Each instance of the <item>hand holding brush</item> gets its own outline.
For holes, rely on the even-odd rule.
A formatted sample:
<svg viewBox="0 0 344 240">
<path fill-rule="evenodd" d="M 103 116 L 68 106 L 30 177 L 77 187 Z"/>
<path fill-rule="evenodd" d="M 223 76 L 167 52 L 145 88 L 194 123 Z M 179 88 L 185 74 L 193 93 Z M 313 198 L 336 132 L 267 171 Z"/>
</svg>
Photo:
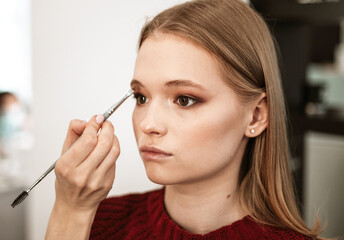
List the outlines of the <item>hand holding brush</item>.
<svg viewBox="0 0 344 240">
<path fill-rule="evenodd" d="M 26 190 L 21 193 L 13 202 L 11 205 L 13 208 L 25 200 L 31 190 L 40 182 L 55 168 L 57 161 L 51 165 L 31 186 Z M 119 101 L 108 109 L 103 115 L 99 115 L 97 116 L 97 120 L 102 123 L 102 122 L 107 120 L 112 114 L 128 97 L 132 95 L 134 91 L 131 88 Z M 64 149 L 65 153 L 65 154 L 69 154 L 69 149 L 73 144 L 71 144 L 69 148 Z M 74 139 L 73 143 L 80 145 L 80 143 L 76 143 L 79 137 L 75 139 Z M 82 143 L 85 143 L 87 148 L 87 146 L 88 142 L 82 141 Z M 66 140 L 70 141 L 69 137 Z M 73 152 L 73 151 L 74 150 L 70 151 Z"/>
</svg>

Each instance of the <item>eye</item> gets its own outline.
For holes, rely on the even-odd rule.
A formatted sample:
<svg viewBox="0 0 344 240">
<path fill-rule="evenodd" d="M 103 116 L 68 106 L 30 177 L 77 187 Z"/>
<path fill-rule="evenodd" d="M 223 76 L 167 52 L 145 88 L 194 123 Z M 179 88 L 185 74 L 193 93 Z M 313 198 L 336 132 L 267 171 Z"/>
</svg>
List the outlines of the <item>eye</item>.
<svg viewBox="0 0 344 240">
<path fill-rule="evenodd" d="M 197 100 L 193 98 L 186 96 L 178 96 L 176 100 L 176 101 L 180 106 L 185 107 L 189 107 L 195 104 L 196 102 L 197 104 Z"/>
<path fill-rule="evenodd" d="M 134 95 L 135 100 L 136 98 L 137 105 L 141 105 L 147 103 L 148 101 L 148 99 L 143 95 L 138 93 Z"/>
</svg>

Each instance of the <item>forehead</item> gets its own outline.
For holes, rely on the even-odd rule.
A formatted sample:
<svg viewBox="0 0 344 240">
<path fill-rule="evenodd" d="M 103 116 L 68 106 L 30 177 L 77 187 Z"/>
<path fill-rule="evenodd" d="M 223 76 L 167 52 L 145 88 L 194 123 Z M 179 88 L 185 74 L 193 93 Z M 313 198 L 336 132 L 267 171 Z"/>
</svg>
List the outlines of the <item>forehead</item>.
<svg viewBox="0 0 344 240">
<path fill-rule="evenodd" d="M 224 84 L 215 57 L 202 47 L 185 38 L 170 34 L 163 34 L 155 34 L 149 37 L 144 41 L 139 50 L 136 62 L 134 74 L 134 79 L 138 79 L 139 81 L 156 80 L 162 81 L 163 80 L 186 79 L 192 80 L 204 84 L 213 84 L 218 81 Z"/>
</svg>

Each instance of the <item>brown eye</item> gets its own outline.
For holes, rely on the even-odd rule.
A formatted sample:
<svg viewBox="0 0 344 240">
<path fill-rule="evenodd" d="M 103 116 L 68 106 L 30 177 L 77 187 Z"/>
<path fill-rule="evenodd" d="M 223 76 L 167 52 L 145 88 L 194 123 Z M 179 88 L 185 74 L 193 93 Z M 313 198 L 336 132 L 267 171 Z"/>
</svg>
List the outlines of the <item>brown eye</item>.
<svg viewBox="0 0 344 240">
<path fill-rule="evenodd" d="M 195 102 L 196 104 L 196 100 L 192 98 L 185 96 L 180 96 L 177 98 L 177 102 L 180 106 L 184 107 L 188 107 L 194 104 Z"/>
<path fill-rule="evenodd" d="M 141 105 L 146 103 L 147 101 L 147 99 L 144 95 L 138 94 L 134 96 L 136 98 L 137 104 L 137 105 Z"/>
</svg>

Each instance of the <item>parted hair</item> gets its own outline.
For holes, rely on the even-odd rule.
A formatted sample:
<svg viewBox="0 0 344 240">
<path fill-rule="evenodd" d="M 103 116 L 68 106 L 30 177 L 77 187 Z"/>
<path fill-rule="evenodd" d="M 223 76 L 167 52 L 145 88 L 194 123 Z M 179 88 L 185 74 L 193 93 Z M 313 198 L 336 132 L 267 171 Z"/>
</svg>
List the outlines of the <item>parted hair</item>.
<svg viewBox="0 0 344 240">
<path fill-rule="evenodd" d="M 215 57 L 226 84 L 235 91 L 241 101 L 246 102 L 253 101 L 265 91 L 267 97 L 268 115 L 268 125 L 265 131 L 255 138 L 251 138 L 247 144 L 240 171 L 240 179 L 241 203 L 250 211 L 250 216 L 260 223 L 278 227 L 291 229 L 315 239 L 320 239 L 318 235 L 320 231 L 318 221 L 313 229 L 308 228 L 302 219 L 297 206 L 289 164 L 289 149 L 287 137 L 286 113 L 276 51 L 274 41 L 269 29 L 263 19 L 252 7 L 240 0 L 194 0 L 177 5 L 162 12 L 143 26 L 139 40 L 138 47 L 150 36 L 157 33 L 174 34 L 192 41 L 205 49 Z"/>
</svg>

